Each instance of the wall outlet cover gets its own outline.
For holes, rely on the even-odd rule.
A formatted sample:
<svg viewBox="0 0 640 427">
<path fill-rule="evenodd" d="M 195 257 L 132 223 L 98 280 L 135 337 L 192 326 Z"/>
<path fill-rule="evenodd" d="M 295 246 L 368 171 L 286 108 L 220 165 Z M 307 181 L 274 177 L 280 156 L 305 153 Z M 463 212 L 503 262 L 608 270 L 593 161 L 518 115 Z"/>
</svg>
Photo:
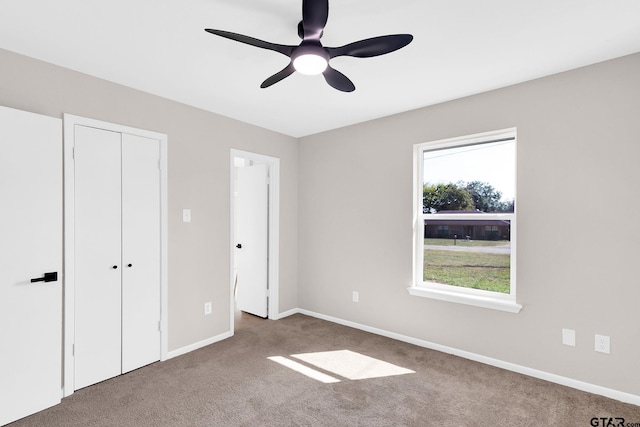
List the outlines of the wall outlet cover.
<svg viewBox="0 0 640 427">
<path fill-rule="evenodd" d="M 595 351 L 601 353 L 610 354 L 610 337 L 608 336 L 600 335 L 596 334 L 595 337 Z"/>
<path fill-rule="evenodd" d="M 575 330 L 566 329 L 562 329 L 562 343 L 565 345 L 575 347 L 576 343 L 576 339 Z"/>
<path fill-rule="evenodd" d="M 183 222 L 191 222 L 191 210 L 189 209 L 183 209 Z"/>
</svg>

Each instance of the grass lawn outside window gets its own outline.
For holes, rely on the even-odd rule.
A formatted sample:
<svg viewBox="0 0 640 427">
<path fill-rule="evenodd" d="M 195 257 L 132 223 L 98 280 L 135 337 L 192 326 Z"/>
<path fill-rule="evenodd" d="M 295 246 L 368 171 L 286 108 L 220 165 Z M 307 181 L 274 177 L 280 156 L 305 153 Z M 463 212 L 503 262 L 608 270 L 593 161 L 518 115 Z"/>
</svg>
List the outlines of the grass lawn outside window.
<svg viewBox="0 0 640 427">
<path fill-rule="evenodd" d="M 424 269 L 423 280 L 443 284 L 449 284 L 462 287 L 504 293 L 508 294 L 510 290 L 510 253 L 496 253 L 424 249 Z M 487 247 L 499 247 L 505 242 L 472 242 L 481 244 L 488 243 L 494 244 Z M 484 248 L 477 244 L 467 246 L 474 248 Z M 445 246 L 452 247 L 452 243 Z M 468 243 L 461 243 L 459 247 Z"/>
</svg>

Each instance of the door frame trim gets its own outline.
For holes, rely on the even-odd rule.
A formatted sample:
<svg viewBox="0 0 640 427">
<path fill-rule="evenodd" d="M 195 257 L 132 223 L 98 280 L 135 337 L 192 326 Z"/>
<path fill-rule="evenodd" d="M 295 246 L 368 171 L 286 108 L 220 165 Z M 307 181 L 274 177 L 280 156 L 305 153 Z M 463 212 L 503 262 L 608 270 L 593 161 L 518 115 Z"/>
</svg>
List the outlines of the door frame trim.
<svg viewBox="0 0 640 427">
<path fill-rule="evenodd" d="M 63 397 L 67 397 L 74 393 L 74 347 L 75 325 L 75 250 L 74 246 L 75 236 L 74 230 L 75 218 L 74 212 L 75 192 L 75 179 L 73 149 L 75 142 L 74 126 L 79 125 L 145 137 L 158 140 L 160 144 L 160 231 L 161 261 L 160 324 L 161 337 L 160 360 L 166 360 L 168 352 L 168 225 L 167 217 L 168 207 L 167 188 L 167 169 L 168 138 L 166 134 L 121 125 L 73 115 L 64 113 L 63 118 L 63 126 L 64 146 L 63 150 L 64 166 L 64 259 L 63 266 L 64 288 L 64 324 L 63 365 L 64 369 L 63 380 Z"/>
<path fill-rule="evenodd" d="M 235 238 L 234 234 L 235 228 L 235 178 L 234 174 L 235 158 L 241 158 L 268 165 L 269 190 L 268 195 L 268 283 L 269 291 L 268 318 L 274 320 L 280 319 L 279 306 L 279 218 L 280 180 L 280 159 L 275 157 L 231 148 L 230 153 L 230 235 L 229 240 L 230 260 L 230 331 L 233 335 L 235 329 L 234 322 L 234 314 L 235 310 L 234 303 L 234 256 Z"/>
</svg>

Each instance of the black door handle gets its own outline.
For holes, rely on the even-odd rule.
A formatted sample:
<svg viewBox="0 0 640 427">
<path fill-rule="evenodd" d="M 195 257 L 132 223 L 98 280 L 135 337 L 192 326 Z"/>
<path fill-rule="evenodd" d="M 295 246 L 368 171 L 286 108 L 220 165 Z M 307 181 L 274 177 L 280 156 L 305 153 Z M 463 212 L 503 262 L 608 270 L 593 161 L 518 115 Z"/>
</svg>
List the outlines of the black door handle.
<svg viewBox="0 0 640 427">
<path fill-rule="evenodd" d="M 119 267 L 117 265 L 113 265 L 112 269 L 116 269 Z"/>
<path fill-rule="evenodd" d="M 130 263 L 126 266 L 128 267 L 132 267 L 132 264 Z"/>
<path fill-rule="evenodd" d="M 242 243 L 241 245 L 240 243 L 236 245 L 236 248 L 241 249 L 242 247 Z"/>
<path fill-rule="evenodd" d="M 35 278 L 31 279 L 31 283 L 38 282 L 48 282 L 57 281 L 58 279 L 58 273 L 56 272 L 50 272 L 48 273 L 44 273 L 44 276 L 40 278 Z"/>
</svg>

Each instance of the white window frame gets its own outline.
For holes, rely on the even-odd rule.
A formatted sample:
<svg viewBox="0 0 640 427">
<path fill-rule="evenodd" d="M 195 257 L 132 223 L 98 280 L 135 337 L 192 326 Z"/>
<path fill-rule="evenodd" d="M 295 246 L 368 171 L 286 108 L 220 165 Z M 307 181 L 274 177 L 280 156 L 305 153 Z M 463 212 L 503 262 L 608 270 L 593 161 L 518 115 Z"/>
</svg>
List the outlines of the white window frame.
<svg viewBox="0 0 640 427">
<path fill-rule="evenodd" d="M 510 256 L 510 290 L 509 294 L 436 283 L 423 280 L 424 264 L 424 225 L 425 219 L 434 219 L 434 214 L 423 214 L 423 200 L 424 152 L 436 149 L 442 149 L 468 145 L 472 145 L 510 138 L 516 141 L 516 153 L 517 151 L 517 133 L 515 128 L 496 131 L 417 144 L 414 145 L 414 172 L 413 176 L 414 186 L 413 220 L 414 240 L 413 250 L 414 268 L 412 285 L 408 289 L 410 295 L 429 298 L 514 313 L 519 313 L 522 308 L 516 301 L 516 269 L 517 239 L 516 209 L 513 213 L 487 213 L 482 215 L 482 220 L 510 220 L 511 251 Z M 437 214 L 437 219 L 452 220 L 469 219 L 469 214 L 446 213 L 448 214 Z"/>
</svg>

